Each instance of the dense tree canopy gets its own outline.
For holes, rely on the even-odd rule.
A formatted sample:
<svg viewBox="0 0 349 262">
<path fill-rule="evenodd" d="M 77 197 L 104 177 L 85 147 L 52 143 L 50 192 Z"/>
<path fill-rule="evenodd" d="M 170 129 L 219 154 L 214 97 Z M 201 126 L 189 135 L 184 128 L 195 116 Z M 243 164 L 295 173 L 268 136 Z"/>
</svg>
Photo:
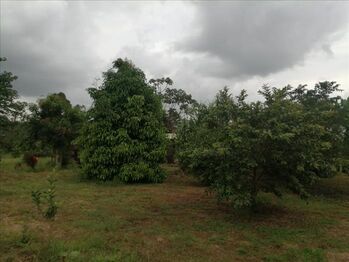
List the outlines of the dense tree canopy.
<svg viewBox="0 0 349 262">
<path fill-rule="evenodd" d="M 30 115 L 27 123 L 28 133 L 28 142 L 27 147 L 32 148 L 41 148 L 45 147 L 50 149 L 56 160 L 56 164 L 63 166 L 67 163 L 71 154 L 73 140 L 77 138 L 84 119 L 84 114 L 80 106 L 72 107 L 71 103 L 66 97 L 64 93 L 57 93 L 49 95 L 45 98 L 39 100 L 37 105 L 33 103 L 30 107 L 31 115 Z M 35 146 L 38 142 L 41 146 Z"/>
<path fill-rule="evenodd" d="M 231 96 L 226 88 L 218 94 L 214 103 L 208 106 L 201 105 L 195 118 L 188 121 L 184 124 L 179 134 L 179 143 L 180 149 L 179 158 L 181 163 L 186 169 L 195 174 L 205 183 L 211 186 L 219 198 L 231 200 L 235 206 L 254 206 L 258 192 L 263 191 L 273 193 L 280 197 L 283 188 L 287 188 L 304 198 L 308 197 L 307 188 L 320 176 L 326 177 L 334 174 L 336 161 L 339 152 L 338 147 L 343 140 L 342 132 L 338 132 L 341 125 L 339 119 L 338 98 L 331 96 L 333 92 L 338 91 L 338 86 L 333 82 L 324 82 L 316 85 L 314 89 L 307 89 L 303 86 L 293 88 L 289 86 L 280 89 L 264 86 L 260 93 L 264 98 L 264 102 L 257 102 L 247 103 L 245 99 L 247 94 L 243 91 L 236 99 Z"/>
<path fill-rule="evenodd" d="M 110 180 L 115 178 L 125 182 L 161 182 L 166 176 L 158 165 L 163 161 L 165 153 L 165 134 L 162 121 L 163 112 L 159 96 L 155 93 L 153 89 L 147 82 L 144 73 L 127 60 L 118 59 L 113 63 L 113 67 L 103 74 L 103 84 L 98 88 L 89 88 L 89 93 L 93 100 L 93 105 L 88 114 L 88 122 L 84 127 L 79 142 L 81 149 L 82 170 L 88 178 L 96 178 L 102 180 Z"/>
</svg>

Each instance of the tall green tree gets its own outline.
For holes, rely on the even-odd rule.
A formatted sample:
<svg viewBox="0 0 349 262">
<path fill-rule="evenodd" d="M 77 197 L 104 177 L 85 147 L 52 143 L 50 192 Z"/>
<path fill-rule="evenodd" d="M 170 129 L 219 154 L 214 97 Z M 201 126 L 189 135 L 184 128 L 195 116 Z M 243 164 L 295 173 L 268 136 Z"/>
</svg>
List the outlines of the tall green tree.
<svg viewBox="0 0 349 262">
<path fill-rule="evenodd" d="M 163 162 L 165 153 L 165 134 L 162 121 L 163 113 L 160 99 L 153 89 L 147 82 L 144 73 L 127 60 L 118 59 L 113 64 L 112 68 L 103 74 L 103 84 L 98 88 L 90 88 L 88 91 L 93 100 L 93 106 L 88 112 L 88 121 L 84 128 L 78 144 L 81 148 L 81 155 L 82 171 L 87 177 L 102 180 L 111 180 L 115 178 L 125 182 L 161 182 L 165 178 L 165 174 L 158 165 Z"/>
<path fill-rule="evenodd" d="M 77 138 L 84 120 L 84 112 L 82 111 L 80 106 L 73 107 L 70 102 L 66 97 L 64 93 L 61 92 L 48 95 L 47 97 L 39 100 L 37 104 L 30 105 L 31 115 L 27 121 L 28 129 L 28 139 L 27 147 L 32 148 L 38 147 L 42 149 L 42 147 L 50 148 L 56 164 L 60 166 L 64 166 L 67 164 L 71 154 L 73 140 Z M 40 142 L 40 146 L 34 146 L 33 144 Z"/>
</svg>

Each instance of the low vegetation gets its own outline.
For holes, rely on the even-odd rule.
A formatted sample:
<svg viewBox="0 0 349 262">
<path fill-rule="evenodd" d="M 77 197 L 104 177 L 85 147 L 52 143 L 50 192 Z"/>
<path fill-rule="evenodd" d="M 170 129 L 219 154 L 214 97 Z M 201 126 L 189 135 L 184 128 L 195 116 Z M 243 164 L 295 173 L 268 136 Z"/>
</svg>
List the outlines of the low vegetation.
<svg viewBox="0 0 349 262">
<path fill-rule="evenodd" d="M 38 190 L 32 191 L 31 196 L 32 194 L 32 199 L 39 213 L 44 217 L 48 219 L 53 219 L 55 216 L 57 212 L 58 208 L 57 204 L 55 200 L 56 199 L 55 190 L 55 184 L 57 180 L 52 176 L 47 177 L 48 186 L 47 190 Z M 43 205 L 45 205 L 44 209 L 43 210 Z"/>
<path fill-rule="evenodd" d="M 31 169 L 13 170 L 13 163 L 19 160 L 5 157 L 2 162 L 0 181 L 0 261 L 7 261 L 247 261 L 347 261 L 349 257 L 349 177 L 342 175 L 333 178 L 320 180 L 312 189 L 314 195 L 305 202 L 293 194 L 287 193 L 280 199 L 264 193 L 259 196 L 260 208 L 253 216 L 246 210 L 235 211 L 225 202 L 218 203 L 213 195 L 207 193 L 206 188 L 200 185 L 193 177 L 187 176 L 175 165 L 163 166 L 169 176 L 163 184 L 123 185 L 115 182 L 97 183 L 86 180 L 81 181 L 74 168 L 57 172 L 49 171 L 50 160 L 40 158 L 35 173 Z M 30 197 L 33 188 L 47 188 L 46 175 L 52 175 L 57 179 L 56 188 L 56 201 L 61 208 L 53 220 L 47 220 L 35 211 L 35 206 Z"/>
</svg>

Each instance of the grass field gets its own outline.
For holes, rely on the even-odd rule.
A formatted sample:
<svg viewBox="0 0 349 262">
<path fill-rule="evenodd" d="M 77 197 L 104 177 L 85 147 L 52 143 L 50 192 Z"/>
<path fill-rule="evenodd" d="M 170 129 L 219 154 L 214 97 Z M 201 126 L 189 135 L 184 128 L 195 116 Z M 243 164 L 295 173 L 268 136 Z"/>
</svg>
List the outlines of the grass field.
<svg viewBox="0 0 349 262">
<path fill-rule="evenodd" d="M 341 176 L 318 183 L 313 190 L 317 195 L 305 202 L 288 193 L 281 200 L 264 193 L 260 198 L 264 210 L 253 216 L 245 211 L 234 211 L 229 205 L 220 203 L 193 179 L 184 175 L 176 166 L 165 166 L 170 177 L 162 184 L 126 185 L 80 181 L 77 169 L 51 172 L 42 159 L 37 172 L 27 170 L 14 170 L 16 159 L 6 158 L 1 161 L 0 186 L 0 261 L 349 261 L 349 176 Z M 50 173 L 57 178 L 57 199 L 59 206 L 58 213 L 54 221 L 46 220 L 39 215 L 31 199 L 31 191 L 47 186 L 46 178 Z"/>
</svg>

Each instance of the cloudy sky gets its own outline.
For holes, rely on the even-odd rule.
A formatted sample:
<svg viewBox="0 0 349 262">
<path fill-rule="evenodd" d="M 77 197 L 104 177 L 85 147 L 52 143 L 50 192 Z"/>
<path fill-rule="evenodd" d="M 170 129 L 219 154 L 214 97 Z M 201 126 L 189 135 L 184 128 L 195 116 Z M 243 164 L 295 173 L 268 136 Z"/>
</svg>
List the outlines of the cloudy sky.
<svg viewBox="0 0 349 262">
<path fill-rule="evenodd" d="M 345 96 L 349 96 L 349 2 L 299 2 L 253 1 L 239 2 L 235 1 L 211 2 L 151 1 L 147 2 L 93 1 L 1 1 L 0 40 L 0 56 L 9 58 L 6 63 L 1 63 L 1 71 L 6 70 L 14 72 L 19 78 L 15 83 L 15 87 L 23 99 L 34 101 L 41 96 L 60 91 L 65 92 L 72 102 L 89 105 L 90 101 L 86 89 L 92 85 L 117 57 L 129 58 L 146 73 L 148 78 L 168 76 L 174 80 L 176 87 L 184 89 L 203 102 L 210 101 L 219 89 L 228 85 L 235 94 L 243 88 L 248 90 L 251 99 L 257 98 L 257 90 L 264 84 L 279 86 L 305 84 L 312 86 L 318 81 L 333 80 L 341 84 Z"/>
</svg>

